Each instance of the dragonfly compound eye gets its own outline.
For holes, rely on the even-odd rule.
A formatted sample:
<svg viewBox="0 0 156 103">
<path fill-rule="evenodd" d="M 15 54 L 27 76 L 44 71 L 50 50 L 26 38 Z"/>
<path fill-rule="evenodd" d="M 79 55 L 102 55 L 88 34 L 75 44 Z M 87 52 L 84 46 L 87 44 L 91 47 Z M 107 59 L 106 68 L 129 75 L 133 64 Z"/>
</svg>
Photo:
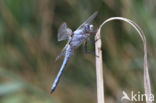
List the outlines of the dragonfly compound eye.
<svg viewBox="0 0 156 103">
<path fill-rule="evenodd" d="M 90 30 L 90 27 L 87 23 L 85 26 L 85 31 L 87 34 Z"/>
<path fill-rule="evenodd" d="M 93 31 L 93 25 L 89 25 L 90 29 L 90 31 Z"/>
</svg>

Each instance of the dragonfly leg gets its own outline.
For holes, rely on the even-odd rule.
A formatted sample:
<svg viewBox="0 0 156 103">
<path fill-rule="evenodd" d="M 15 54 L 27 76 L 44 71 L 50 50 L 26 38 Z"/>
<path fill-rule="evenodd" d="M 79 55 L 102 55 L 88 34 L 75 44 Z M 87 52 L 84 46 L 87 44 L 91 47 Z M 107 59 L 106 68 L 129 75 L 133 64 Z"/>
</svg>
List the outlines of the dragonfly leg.
<svg viewBox="0 0 156 103">
<path fill-rule="evenodd" d="M 95 41 L 96 42 L 94 39 L 90 38 L 89 38 L 90 43 L 93 45 L 95 45 Z"/>
<path fill-rule="evenodd" d="M 87 40 L 85 43 L 84 41 L 83 48 L 84 53 L 90 54 L 95 56 L 98 57 L 95 53 L 95 52 L 88 51 L 87 46 Z"/>
<path fill-rule="evenodd" d="M 101 38 L 98 38 L 94 41 L 96 42 Z"/>
<path fill-rule="evenodd" d="M 93 45 L 95 45 L 95 44 L 100 38 L 95 39 L 95 40 L 91 38 L 89 38 L 90 43 Z"/>
</svg>

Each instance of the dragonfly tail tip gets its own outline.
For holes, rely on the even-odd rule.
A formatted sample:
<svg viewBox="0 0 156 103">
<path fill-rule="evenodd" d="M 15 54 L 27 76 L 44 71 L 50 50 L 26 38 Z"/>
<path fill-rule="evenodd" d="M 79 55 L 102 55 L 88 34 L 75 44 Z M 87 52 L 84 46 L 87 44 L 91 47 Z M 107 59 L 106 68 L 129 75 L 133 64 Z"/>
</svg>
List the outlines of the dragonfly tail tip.
<svg viewBox="0 0 156 103">
<path fill-rule="evenodd" d="M 51 95 L 54 91 L 55 89 L 56 88 L 52 88 L 50 92 Z"/>
<path fill-rule="evenodd" d="M 55 91 L 53 90 L 51 90 L 50 93 L 51 94 Z"/>
</svg>

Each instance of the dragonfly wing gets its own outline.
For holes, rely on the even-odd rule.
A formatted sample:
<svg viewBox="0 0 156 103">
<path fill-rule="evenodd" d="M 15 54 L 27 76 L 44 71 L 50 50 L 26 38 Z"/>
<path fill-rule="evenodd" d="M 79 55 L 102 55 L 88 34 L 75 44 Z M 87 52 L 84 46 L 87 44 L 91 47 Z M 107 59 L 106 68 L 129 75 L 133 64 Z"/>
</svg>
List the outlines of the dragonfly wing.
<svg viewBox="0 0 156 103">
<path fill-rule="evenodd" d="M 56 60 L 60 59 L 60 57 L 61 57 L 65 54 L 66 46 L 62 49 L 62 50 L 60 54 L 57 56 L 55 61 L 58 61 Z"/>
<path fill-rule="evenodd" d="M 61 24 L 61 25 L 58 30 L 58 41 L 60 41 L 68 39 L 72 34 L 72 30 L 71 29 L 67 27 L 66 23 L 65 23 Z"/>
<path fill-rule="evenodd" d="M 83 28 L 85 24 L 90 24 L 95 17 L 97 16 L 98 12 L 97 11 L 93 13 L 84 23 L 79 26 L 76 30 Z"/>
<path fill-rule="evenodd" d="M 62 50 L 60 54 L 56 57 L 56 62 L 59 58 L 60 60 L 60 57 L 64 55 L 67 47 L 69 44 L 69 40 L 68 42 Z"/>
</svg>

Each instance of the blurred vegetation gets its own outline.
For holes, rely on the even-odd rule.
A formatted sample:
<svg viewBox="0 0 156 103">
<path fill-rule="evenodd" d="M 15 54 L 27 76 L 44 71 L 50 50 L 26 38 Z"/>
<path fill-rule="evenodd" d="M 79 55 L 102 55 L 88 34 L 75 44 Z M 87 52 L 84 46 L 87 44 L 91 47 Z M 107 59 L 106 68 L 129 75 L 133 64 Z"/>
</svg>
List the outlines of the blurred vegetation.
<svg viewBox="0 0 156 103">
<path fill-rule="evenodd" d="M 57 42 L 57 29 L 64 20 L 73 31 L 94 12 L 99 11 L 97 18 L 93 21 L 96 28 L 106 19 L 113 16 L 120 16 L 128 18 L 136 22 L 144 30 L 146 38 L 147 38 L 149 71 L 151 80 L 152 91 L 156 96 L 156 69 L 153 67 L 156 67 L 156 13 L 156 0 L 77 0 L 5 0 L 0 0 L 0 103 L 96 103 L 96 83 L 95 62 L 95 58 L 94 56 L 82 53 L 81 46 L 76 52 L 69 62 L 64 72 L 60 82 L 54 94 L 50 95 L 50 87 L 61 65 L 63 58 L 57 62 L 54 61 L 56 57 L 61 51 L 66 42 Z M 136 91 L 141 91 L 143 94 L 143 48 L 141 39 L 133 28 L 127 24 L 122 22 L 117 21 L 108 24 L 104 27 L 102 36 L 103 42 L 104 77 L 105 95 L 105 99 L 106 103 L 121 103 L 120 98 L 122 95 L 122 91 L 126 90 L 129 94 L 131 90 Z M 88 44 L 89 50 L 94 51 L 94 45 Z"/>
</svg>

